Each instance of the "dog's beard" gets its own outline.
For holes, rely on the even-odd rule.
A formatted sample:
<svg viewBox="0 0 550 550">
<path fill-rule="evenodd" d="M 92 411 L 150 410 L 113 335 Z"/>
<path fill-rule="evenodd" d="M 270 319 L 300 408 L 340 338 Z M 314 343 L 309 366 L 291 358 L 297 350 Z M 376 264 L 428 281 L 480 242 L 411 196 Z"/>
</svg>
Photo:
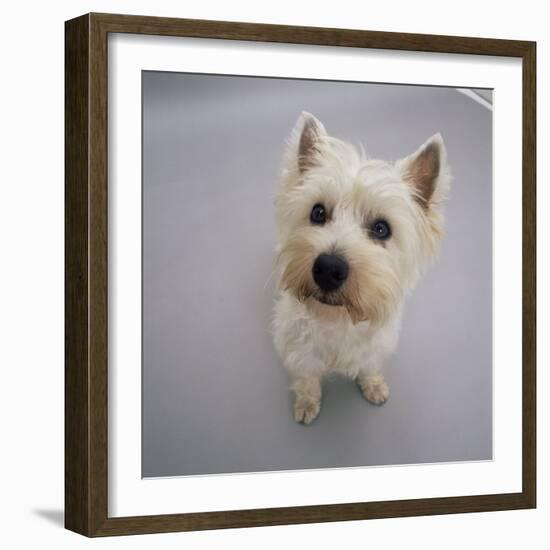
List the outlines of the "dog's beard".
<svg viewBox="0 0 550 550">
<path fill-rule="evenodd" d="M 395 312 L 402 297 L 402 290 L 399 279 L 387 263 L 387 258 L 376 257 L 376 253 L 371 253 L 368 257 L 364 254 L 358 253 L 354 255 L 351 251 L 343 251 L 350 265 L 350 275 L 341 288 L 332 292 L 322 292 L 312 279 L 312 264 L 319 253 L 306 240 L 291 240 L 282 250 L 277 261 L 283 266 L 281 280 L 282 289 L 289 291 L 302 303 L 311 303 L 312 300 L 329 308 L 344 308 L 353 324 L 368 320 L 372 325 L 380 325 L 388 321 Z M 384 254 L 381 250 L 380 257 Z"/>
</svg>

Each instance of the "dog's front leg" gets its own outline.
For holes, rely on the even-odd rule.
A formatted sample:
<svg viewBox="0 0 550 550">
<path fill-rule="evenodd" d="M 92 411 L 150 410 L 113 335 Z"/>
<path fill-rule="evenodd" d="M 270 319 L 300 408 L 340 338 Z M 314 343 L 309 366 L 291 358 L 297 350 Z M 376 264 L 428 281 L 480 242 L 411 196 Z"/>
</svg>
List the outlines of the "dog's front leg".
<svg viewBox="0 0 550 550">
<path fill-rule="evenodd" d="M 309 424 L 317 417 L 320 411 L 322 391 L 321 378 L 318 374 L 295 375 L 292 381 L 291 388 L 294 393 L 294 417 L 297 422 Z"/>
<path fill-rule="evenodd" d="M 381 365 L 375 365 L 371 362 L 368 366 L 362 368 L 357 376 L 356 380 L 365 398 L 371 403 L 379 405 L 385 403 L 389 396 L 389 388 L 381 371 Z"/>
</svg>

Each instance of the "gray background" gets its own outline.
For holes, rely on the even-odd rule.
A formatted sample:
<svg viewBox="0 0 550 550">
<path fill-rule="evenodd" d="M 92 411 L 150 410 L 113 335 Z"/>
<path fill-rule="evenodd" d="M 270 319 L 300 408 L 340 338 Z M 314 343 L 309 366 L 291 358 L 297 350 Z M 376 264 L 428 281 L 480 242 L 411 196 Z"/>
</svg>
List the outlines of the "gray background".
<svg viewBox="0 0 550 550">
<path fill-rule="evenodd" d="M 143 477 L 492 459 L 492 119 L 490 111 L 451 88 L 442 88 L 144 72 L 143 79 Z M 315 113 L 331 134 L 365 146 L 369 155 L 393 161 L 412 152 L 426 139 L 439 130 L 444 137 L 454 178 L 447 208 L 447 232 L 439 262 L 424 276 L 406 307 L 399 349 L 385 370 L 392 396 L 382 408 L 369 404 L 350 380 L 335 378 L 325 383 L 321 414 L 310 427 L 294 423 L 287 377 L 273 350 L 270 327 L 273 298 L 274 221 L 272 204 L 285 141 L 302 109 Z"/>
</svg>

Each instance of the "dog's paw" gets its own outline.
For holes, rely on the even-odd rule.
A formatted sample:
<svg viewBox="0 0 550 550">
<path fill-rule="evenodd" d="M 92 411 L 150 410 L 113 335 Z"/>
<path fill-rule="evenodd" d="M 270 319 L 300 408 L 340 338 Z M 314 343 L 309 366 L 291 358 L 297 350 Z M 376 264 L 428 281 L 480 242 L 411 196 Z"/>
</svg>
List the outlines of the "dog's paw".
<svg viewBox="0 0 550 550">
<path fill-rule="evenodd" d="M 359 377 L 358 382 L 359 386 L 365 398 L 370 402 L 377 405 L 381 405 L 386 402 L 389 397 L 389 388 L 381 374 L 376 376 L 368 377 Z"/>
<path fill-rule="evenodd" d="M 320 411 L 320 401 L 316 401 L 300 399 L 297 399 L 294 404 L 294 417 L 296 422 L 304 424 L 310 424 L 318 415 Z"/>
</svg>

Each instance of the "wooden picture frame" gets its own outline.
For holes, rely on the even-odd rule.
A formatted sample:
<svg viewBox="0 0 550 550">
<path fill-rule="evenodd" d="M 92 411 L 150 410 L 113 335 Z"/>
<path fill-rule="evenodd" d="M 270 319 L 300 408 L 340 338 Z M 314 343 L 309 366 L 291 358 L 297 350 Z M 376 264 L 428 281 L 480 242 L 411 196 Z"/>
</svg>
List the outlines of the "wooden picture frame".
<svg viewBox="0 0 550 550">
<path fill-rule="evenodd" d="M 88 14 L 65 22 L 65 72 L 66 86 L 65 109 L 65 184 L 66 288 L 65 410 L 65 527 L 87 536 L 102 536 L 383 518 L 530 508 L 536 505 L 536 93 L 536 46 L 535 42 L 350 30 L 103 14 Z M 523 75 L 523 169 L 523 284 L 522 491 L 516 493 L 326 505 L 132 517 L 108 517 L 108 508 L 107 303 L 108 298 L 107 163 L 107 37 L 109 33 L 124 33 L 366 48 L 513 57 L 521 59 Z"/>
</svg>

